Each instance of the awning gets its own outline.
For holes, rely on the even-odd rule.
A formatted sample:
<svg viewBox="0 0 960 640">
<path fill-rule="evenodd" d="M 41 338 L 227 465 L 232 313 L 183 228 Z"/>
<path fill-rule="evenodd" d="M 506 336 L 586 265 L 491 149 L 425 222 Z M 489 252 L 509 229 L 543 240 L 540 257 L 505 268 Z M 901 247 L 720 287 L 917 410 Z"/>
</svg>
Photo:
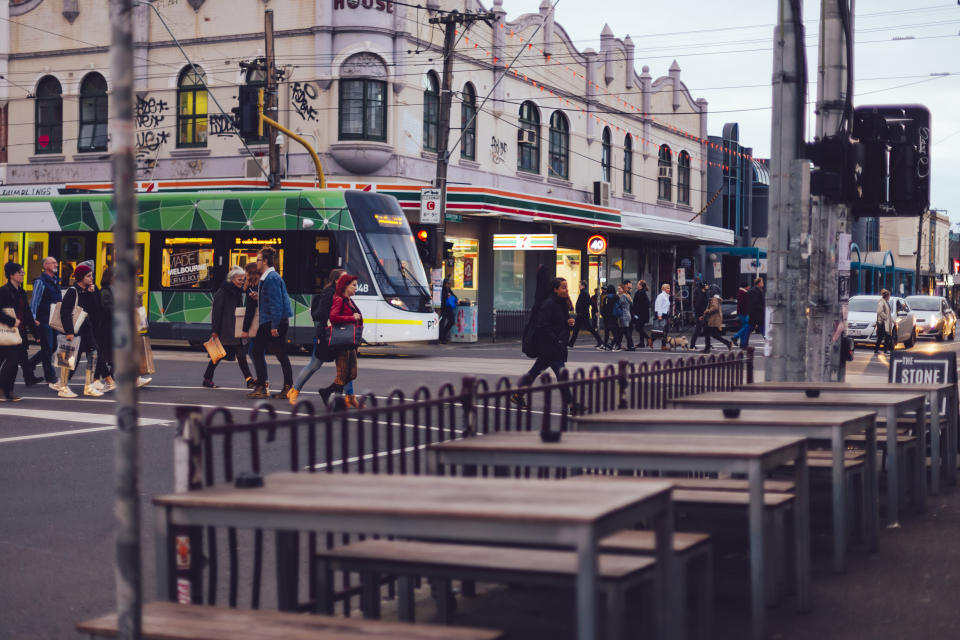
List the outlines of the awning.
<svg viewBox="0 0 960 640">
<path fill-rule="evenodd" d="M 621 231 L 633 232 L 649 237 L 658 237 L 665 240 L 678 241 L 690 241 L 698 243 L 718 243 L 731 245 L 735 242 L 734 233 L 730 230 L 694 222 L 688 222 L 659 216 L 621 211 Z"/>
<path fill-rule="evenodd" d="M 758 247 L 735 247 L 713 246 L 709 246 L 705 248 L 706 252 L 711 253 L 724 254 L 733 256 L 757 258 L 766 258 L 767 254 L 765 249 Z"/>
</svg>

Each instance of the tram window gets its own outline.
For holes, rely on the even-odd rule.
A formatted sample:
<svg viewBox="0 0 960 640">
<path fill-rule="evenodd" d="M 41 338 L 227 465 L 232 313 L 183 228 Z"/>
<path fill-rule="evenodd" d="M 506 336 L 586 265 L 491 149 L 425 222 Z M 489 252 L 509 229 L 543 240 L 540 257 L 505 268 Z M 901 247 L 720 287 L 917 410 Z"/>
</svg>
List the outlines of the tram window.
<svg viewBox="0 0 960 640">
<path fill-rule="evenodd" d="M 25 266 L 27 275 L 31 282 L 42 273 L 43 267 L 45 245 L 45 241 L 29 239 L 28 237 L 26 251 L 26 262 Z M 33 288 L 30 282 L 25 282 L 25 288 Z"/>
<path fill-rule="evenodd" d="M 213 283 L 215 253 L 212 237 L 169 237 L 164 239 L 161 254 L 161 287 L 167 289 L 209 289 Z"/>
<path fill-rule="evenodd" d="M 247 262 L 256 262 L 257 255 L 264 246 L 272 246 L 277 252 L 275 269 L 280 276 L 284 276 L 284 261 L 285 251 L 281 237 L 235 237 L 229 251 L 229 267 L 236 266 L 244 267 Z"/>
<path fill-rule="evenodd" d="M 103 242 L 100 249 L 101 253 L 97 262 L 97 267 L 95 280 L 98 284 L 106 268 L 111 267 L 115 264 L 115 250 L 113 242 Z M 138 290 L 144 290 L 144 268 L 145 246 L 143 242 L 138 242 L 135 244 L 136 254 L 136 259 L 137 279 L 136 286 Z"/>
<path fill-rule="evenodd" d="M 71 281 L 70 279 L 76 267 L 79 263 L 94 257 L 88 253 L 88 239 L 82 236 L 65 236 L 60 237 L 60 250 L 59 254 L 60 266 L 60 281 L 63 286 L 68 286 Z"/>
<path fill-rule="evenodd" d="M 304 234 L 303 254 L 306 258 L 305 266 L 306 270 L 302 276 L 302 285 L 305 293 L 317 293 L 326 286 L 330 271 L 336 267 L 336 258 L 330 232 L 322 232 L 311 234 Z"/>
<path fill-rule="evenodd" d="M 5 264 L 9 262 L 13 262 L 20 263 L 19 246 L 19 240 L 6 240 L 2 242 L 2 248 L 3 254 L 2 259 L 2 263 Z"/>
<path fill-rule="evenodd" d="M 347 273 L 358 277 L 357 295 L 377 295 L 377 291 L 372 283 L 365 259 L 354 231 L 341 231 L 336 233 L 337 252 L 340 259 L 339 264 Z"/>
</svg>

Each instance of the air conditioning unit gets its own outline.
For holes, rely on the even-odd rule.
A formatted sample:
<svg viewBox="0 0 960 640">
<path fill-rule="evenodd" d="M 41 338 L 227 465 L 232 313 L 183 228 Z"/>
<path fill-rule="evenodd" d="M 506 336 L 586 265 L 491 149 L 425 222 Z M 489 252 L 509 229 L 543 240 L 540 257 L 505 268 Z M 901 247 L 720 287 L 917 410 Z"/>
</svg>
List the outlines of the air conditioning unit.
<svg viewBox="0 0 960 640">
<path fill-rule="evenodd" d="M 659 166 L 659 179 L 672 179 L 672 166 Z"/>
<path fill-rule="evenodd" d="M 537 133 L 533 130 L 519 129 L 517 135 L 518 144 L 526 144 L 535 145 L 537 141 Z"/>
<path fill-rule="evenodd" d="M 594 181 L 593 186 L 594 196 L 593 200 L 594 204 L 605 207 L 608 207 L 610 203 L 610 183 L 606 181 Z"/>
<path fill-rule="evenodd" d="M 265 166 L 266 166 L 262 160 L 258 158 L 247 158 L 245 166 L 245 177 L 250 178 L 261 178 L 264 176 Z M 266 173 L 270 173 L 267 169 Z"/>
</svg>

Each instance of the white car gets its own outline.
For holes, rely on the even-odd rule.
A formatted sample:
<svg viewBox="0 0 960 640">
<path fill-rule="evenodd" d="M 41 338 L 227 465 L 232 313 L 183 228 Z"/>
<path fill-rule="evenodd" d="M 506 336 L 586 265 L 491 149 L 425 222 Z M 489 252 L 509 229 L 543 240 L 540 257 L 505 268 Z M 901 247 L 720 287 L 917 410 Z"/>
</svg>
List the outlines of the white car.
<svg viewBox="0 0 960 640">
<path fill-rule="evenodd" d="M 917 295 L 906 297 L 907 301 L 915 315 L 918 328 L 918 337 L 935 337 L 939 342 L 948 339 L 953 340 L 955 336 L 957 317 L 945 298 L 939 296 Z"/>
<path fill-rule="evenodd" d="M 876 314 L 877 304 L 880 299 L 880 295 L 858 295 L 850 298 L 848 308 L 847 335 L 856 342 L 876 342 Z M 891 296 L 888 301 L 895 321 L 893 333 L 893 347 L 895 348 L 898 342 L 904 344 L 905 348 L 910 348 L 914 345 L 916 340 L 917 326 L 914 314 L 905 299 Z"/>
</svg>

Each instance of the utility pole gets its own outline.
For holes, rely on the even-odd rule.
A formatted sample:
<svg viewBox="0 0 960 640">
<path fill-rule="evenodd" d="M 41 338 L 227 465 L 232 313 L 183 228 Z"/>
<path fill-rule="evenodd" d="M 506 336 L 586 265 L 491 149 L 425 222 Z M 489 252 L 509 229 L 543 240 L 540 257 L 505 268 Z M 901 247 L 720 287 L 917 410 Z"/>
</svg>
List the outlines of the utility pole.
<svg viewBox="0 0 960 640">
<path fill-rule="evenodd" d="M 265 55 L 266 77 L 266 88 L 265 95 L 267 116 L 278 122 L 278 91 L 275 62 L 273 18 L 273 10 L 265 10 Z M 269 125 L 268 132 L 269 174 L 269 186 L 271 190 L 279 190 L 281 186 L 280 171 L 280 156 L 277 144 L 277 129 Z"/>
<path fill-rule="evenodd" d="M 453 55 L 457 32 L 457 26 L 468 26 L 477 21 L 494 21 L 498 18 L 494 12 L 480 13 L 462 13 L 454 10 L 429 19 L 430 24 L 443 25 L 444 31 L 443 57 L 444 61 L 441 82 L 440 107 L 438 130 L 437 159 L 435 187 L 440 190 L 440 216 L 435 235 L 434 269 L 442 269 L 443 265 L 445 244 L 445 222 L 447 195 L 447 172 L 450 155 L 449 147 L 450 114 L 452 105 L 453 63 Z"/>
<path fill-rule="evenodd" d="M 112 320 L 113 325 L 117 388 L 115 397 L 117 422 L 115 449 L 115 513 L 117 520 L 115 577 L 117 596 L 118 637 L 124 640 L 140 639 L 142 631 L 142 583 L 139 466 L 139 441 L 136 380 L 139 374 L 138 354 L 134 347 L 135 329 L 136 266 L 135 233 L 136 228 L 134 91 L 133 12 L 132 0 L 110 0 L 110 13 L 112 36 L 111 63 L 114 86 L 110 103 L 113 128 L 113 205 L 116 216 L 114 231 L 114 249 L 116 276 L 114 287 L 116 302 Z"/>
<path fill-rule="evenodd" d="M 842 381 L 844 373 L 841 358 L 842 336 L 845 332 L 843 308 L 848 302 L 839 300 L 838 259 L 840 237 L 847 238 L 850 230 L 850 214 L 848 205 L 820 196 L 812 207 L 810 227 L 813 251 L 811 255 L 809 296 L 810 314 L 807 327 L 806 376 L 809 381 Z M 817 140 L 823 140 L 830 136 L 849 137 L 852 125 L 852 101 L 853 83 L 847 72 L 853 69 L 853 0 L 821 0 L 820 50 L 818 71 Z"/>
<path fill-rule="evenodd" d="M 921 262 L 922 240 L 922 234 L 925 216 L 925 214 L 921 214 L 918 218 L 917 243 L 915 269 L 915 276 L 913 286 L 913 295 L 921 295 L 920 279 L 921 277 Z"/>
<path fill-rule="evenodd" d="M 806 113 L 806 76 L 802 0 L 779 0 L 779 21 L 774 33 L 774 61 L 771 160 L 770 216 L 767 303 L 770 308 L 768 321 L 771 341 L 771 354 L 765 360 L 765 376 L 768 381 L 803 381 L 805 376 L 803 355 L 806 348 L 807 330 L 806 302 L 807 298 L 809 241 L 809 167 L 807 161 L 799 159 L 804 142 Z"/>
</svg>

